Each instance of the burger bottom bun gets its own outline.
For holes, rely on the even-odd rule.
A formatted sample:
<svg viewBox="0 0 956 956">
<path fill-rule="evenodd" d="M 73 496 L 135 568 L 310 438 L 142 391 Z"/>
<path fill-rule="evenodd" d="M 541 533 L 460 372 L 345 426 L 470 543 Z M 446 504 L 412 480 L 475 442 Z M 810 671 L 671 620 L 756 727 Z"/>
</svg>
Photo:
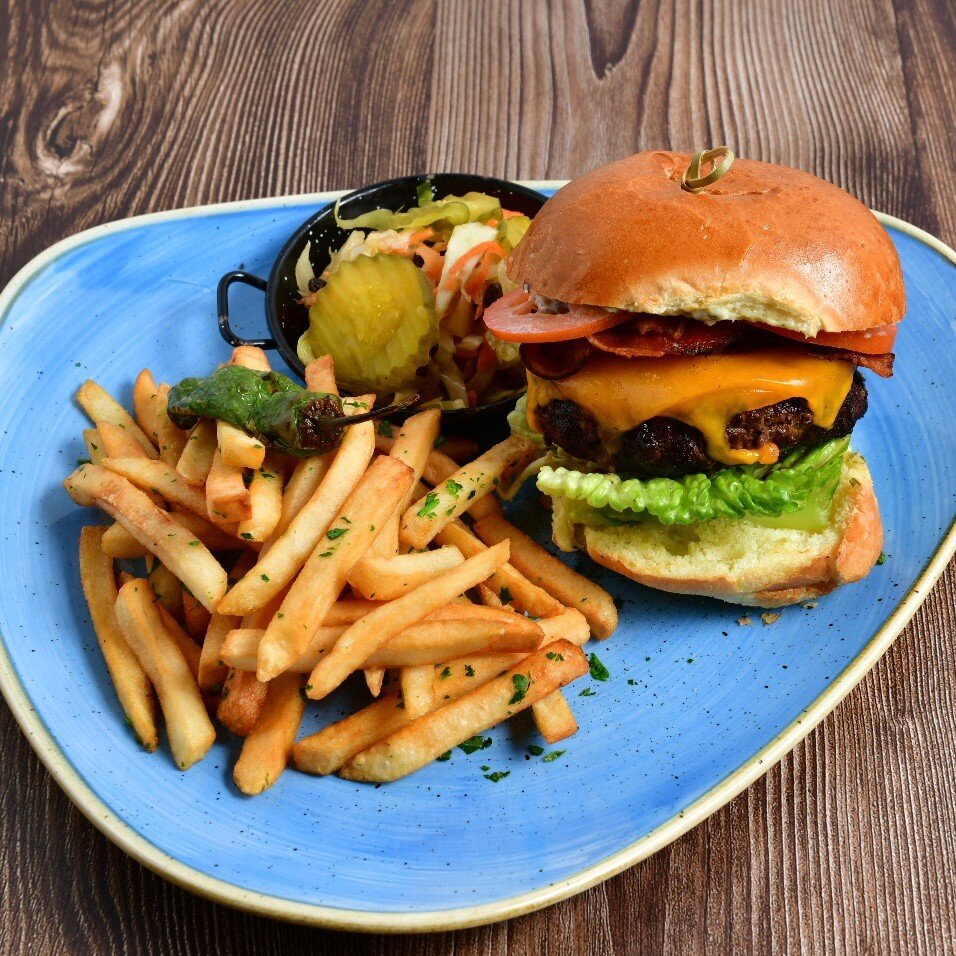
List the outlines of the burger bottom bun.
<svg viewBox="0 0 956 956">
<path fill-rule="evenodd" d="M 576 527 L 575 539 L 595 561 L 642 584 L 665 591 L 708 596 L 736 604 L 772 608 L 801 602 L 826 594 L 838 586 L 864 578 L 877 561 L 883 546 L 882 523 L 869 469 L 861 455 L 848 454 L 827 526 L 819 532 L 767 527 L 748 520 L 719 519 L 688 526 L 666 525 L 653 522 L 610 528 Z"/>
</svg>

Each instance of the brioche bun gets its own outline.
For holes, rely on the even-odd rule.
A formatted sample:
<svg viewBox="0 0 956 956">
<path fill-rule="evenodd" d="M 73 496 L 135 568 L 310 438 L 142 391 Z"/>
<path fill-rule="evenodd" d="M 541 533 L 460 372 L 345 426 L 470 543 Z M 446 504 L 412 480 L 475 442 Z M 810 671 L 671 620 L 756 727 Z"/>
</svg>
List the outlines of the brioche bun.
<svg viewBox="0 0 956 956">
<path fill-rule="evenodd" d="M 654 521 L 616 527 L 576 527 L 575 539 L 594 561 L 645 585 L 670 592 L 708 596 L 733 603 L 768 608 L 794 604 L 826 594 L 838 586 L 864 578 L 878 560 L 883 544 L 882 524 L 869 470 L 863 457 L 849 452 L 825 529 L 815 532 L 764 526 L 745 519 L 720 519 L 687 526 L 664 525 Z"/>
<path fill-rule="evenodd" d="M 507 263 L 509 278 L 553 300 L 656 314 L 682 314 L 706 321 L 743 319 L 796 331 L 811 338 L 818 333 L 864 330 L 899 322 L 906 306 L 899 258 L 887 233 L 868 208 L 838 187 L 798 169 L 738 158 L 723 177 L 697 194 L 681 188 L 681 177 L 691 160 L 690 154 L 646 151 L 590 171 L 563 187 L 543 206 Z"/>
</svg>

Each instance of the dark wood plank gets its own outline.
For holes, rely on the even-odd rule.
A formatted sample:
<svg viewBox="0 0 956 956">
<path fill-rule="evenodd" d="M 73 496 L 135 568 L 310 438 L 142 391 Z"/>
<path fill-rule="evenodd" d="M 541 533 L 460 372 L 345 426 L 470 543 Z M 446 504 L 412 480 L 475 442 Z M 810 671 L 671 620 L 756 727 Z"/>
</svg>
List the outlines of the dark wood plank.
<svg viewBox="0 0 956 956">
<path fill-rule="evenodd" d="M 349 0 L 228 0 L 210 5 L 158 0 L 55 0 L 41 5 L 0 0 L 0 284 L 47 244 L 98 222 L 157 209 L 254 196 L 343 187 L 418 169 L 460 169 L 528 178 L 565 177 L 642 147 L 733 144 L 740 154 L 802 166 L 839 183 L 871 204 L 956 242 L 956 208 L 947 174 L 955 151 L 956 8 L 945 0 L 806 0 L 796 3 L 636 0 L 468 0 L 380 2 Z M 951 569 L 884 660 L 803 745 L 733 803 L 657 856 L 574 900 L 502 925 L 429 937 L 365 938 L 289 926 L 209 904 L 155 877 L 114 848 L 73 809 L 34 757 L 5 708 L 0 708 L 0 758 L 8 776 L 0 798 L 0 952 L 170 953 L 319 951 L 333 953 L 579 953 L 804 951 L 941 952 L 956 940 L 956 744 L 956 671 L 952 659 L 956 576 Z"/>
</svg>

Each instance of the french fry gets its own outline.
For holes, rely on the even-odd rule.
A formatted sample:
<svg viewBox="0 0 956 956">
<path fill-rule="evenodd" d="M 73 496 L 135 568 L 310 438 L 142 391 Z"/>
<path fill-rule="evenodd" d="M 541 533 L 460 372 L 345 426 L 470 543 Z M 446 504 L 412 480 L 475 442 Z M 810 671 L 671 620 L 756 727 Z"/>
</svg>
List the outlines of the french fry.
<svg viewBox="0 0 956 956">
<path fill-rule="evenodd" d="M 423 480 L 433 487 L 451 477 L 460 467 L 458 463 L 443 451 L 434 447 L 429 453 L 422 474 Z M 396 438 L 376 432 L 376 450 L 386 454 L 391 454 Z"/>
<path fill-rule="evenodd" d="M 315 359 L 306 366 L 304 375 L 306 387 L 309 391 L 330 394 L 338 394 L 338 390 L 334 372 L 334 361 L 331 355 L 324 355 Z"/>
<path fill-rule="evenodd" d="M 122 426 L 105 421 L 100 421 L 97 427 L 105 457 L 118 458 L 122 457 L 137 458 L 146 458 L 150 457 L 129 430 Z"/>
<path fill-rule="evenodd" d="M 400 671 L 400 685 L 403 699 L 410 716 L 414 718 L 426 714 L 432 709 L 434 700 L 433 675 L 434 666 L 427 665 L 411 665 L 402 667 Z"/>
<path fill-rule="evenodd" d="M 204 486 L 211 468 L 213 457 L 218 446 L 215 422 L 208 419 L 201 419 L 193 428 L 188 437 L 176 466 L 177 473 L 189 484 L 195 486 Z"/>
<path fill-rule="evenodd" d="M 301 693 L 303 678 L 293 674 L 281 674 L 269 683 L 264 703 L 255 727 L 245 738 L 240 755 L 233 770 L 233 779 L 240 791 L 248 795 L 259 794 L 275 783 L 288 764 L 304 711 L 305 701 Z"/>
<path fill-rule="evenodd" d="M 206 513 L 213 522 L 242 522 L 251 518 L 251 495 L 245 484 L 242 468 L 224 463 L 220 448 L 216 449 L 206 483 Z"/>
<path fill-rule="evenodd" d="M 374 446 L 374 431 L 372 422 L 364 422 L 348 428 L 329 470 L 309 501 L 292 520 L 285 532 L 273 540 L 255 567 L 232 588 L 222 603 L 221 612 L 229 614 L 246 614 L 263 605 L 295 577 L 329 529 L 333 519 L 361 480 L 370 460 Z"/>
<path fill-rule="evenodd" d="M 149 558 L 146 563 L 149 570 L 148 580 L 154 593 L 165 609 L 175 616 L 181 614 L 182 604 L 182 587 L 180 582 L 174 574 L 161 563 Z"/>
<path fill-rule="evenodd" d="M 390 455 L 405 463 L 413 472 L 415 480 L 394 514 L 388 521 L 379 539 L 375 550 L 381 555 L 392 555 L 398 551 L 400 519 L 413 499 L 417 485 L 439 431 L 441 416 L 440 409 L 428 409 L 408 418 L 401 428 L 392 445 Z"/>
<path fill-rule="evenodd" d="M 504 542 L 470 559 L 438 578 L 371 612 L 350 627 L 312 672 L 307 693 L 314 699 L 320 699 L 344 681 L 351 672 L 362 667 L 367 660 L 371 666 L 382 666 L 381 662 L 369 660 L 378 648 L 400 632 L 486 578 L 508 560 L 509 546 Z M 372 465 L 396 460 L 382 457 Z M 260 668 L 262 659 L 262 646 L 260 646 Z"/>
<path fill-rule="evenodd" d="M 378 697 L 381 693 L 386 673 L 385 668 L 364 668 L 363 671 L 367 687 L 373 697 Z"/>
<path fill-rule="evenodd" d="M 182 611 L 185 628 L 190 637 L 197 641 L 201 641 L 206 633 L 210 622 L 211 616 L 210 612 L 200 604 L 192 594 L 186 590 L 182 590 Z"/>
<path fill-rule="evenodd" d="M 540 650 L 529 656 L 501 676 L 438 709 L 415 720 L 356 755 L 339 772 L 346 779 L 374 782 L 389 782 L 408 775 L 469 738 L 485 731 L 546 697 L 552 692 L 587 672 L 588 662 L 582 650 L 566 640 L 552 643 L 548 652 Z"/>
<path fill-rule="evenodd" d="M 410 723 L 411 719 L 397 691 L 392 691 L 365 708 L 299 741 L 294 748 L 294 759 L 298 770 L 323 775 L 335 772 L 357 754 L 374 743 Z M 524 655 L 486 655 L 450 662 L 447 668 L 450 672 L 446 678 L 444 671 L 436 672 L 433 708 L 444 706 L 447 701 L 457 699 L 500 675 L 525 656 Z"/>
<path fill-rule="evenodd" d="M 269 624 L 259 648 L 258 675 L 260 680 L 268 680 L 285 670 L 308 646 L 309 641 L 345 585 L 347 576 L 357 561 L 365 554 L 383 523 L 393 511 L 412 481 L 411 469 L 395 459 L 381 456 L 371 464 L 344 503 L 328 529 L 320 539 L 289 591 L 279 611 Z M 250 574 L 257 573 L 258 565 Z"/>
<path fill-rule="evenodd" d="M 333 774 L 357 754 L 381 739 L 388 736 L 411 722 L 397 691 L 392 691 L 365 708 L 297 742 L 293 748 L 293 759 L 297 769 L 304 772 L 321 775 Z"/>
<path fill-rule="evenodd" d="M 82 433 L 87 450 L 87 454 L 91 464 L 100 464 L 105 455 L 105 450 L 97 427 L 96 428 L 84 429 Z"/>
<path fill-rule="evenodd" d="M 96 504 L 119 523 L 177 576 L 207 609 L 212 610 L 227 590 L 227 573 L 202 543 L 167 514 L 155 506 L 145 494 L 120 475 L 102 466 L 89 465 L 78 468 L 64 482 L 65 489 L 79 505 Z"/>
<path fill-rule="evenodd" d="M 143 458 L 116 458 L 108 457 L 103 460 L 103 467 L 125 478 L 151 496 L 155 496 L 204 516 L 206 508 L 202 492 L 184 482 L 170 465 L 162 461 Z"/>
<path fill-rule="evenodd" d="M 521 469 L 535 451 L 533 443 L 519 436 L 511 436 L 493 447 L 469 464 L 462 467 L 409 507 L 401 520 L 400 541 L 408 547 L 423 548 L 447 525 L 459 517 L 480 498 L 492 492 L 506 475 Z"/>
<path fill-rule="evenodd" d="M 104 534 L 102 544 L 103 549 L 112 559 L 133 559 L 146 557 L 149 553 L 148 549 L 129 533 L 122 524 L 116 522 L 108 527 Z"/>
<path fill-rule="evenodd" d="M 429 455 L 422 476 L 426 483 L 434 487 L 445 481 L 454 474 L 460 467 L 456 461 L 439 449 L 433 449 Z"/>
<path fill-rule="evenodd" d="M 266 450 L 264 443 L 257 438 L 226 422 L 218 421 L 217 426 L 217 444 L 223 465 L 241 469 L 245 468 L 256 469 L 261 467 L 264 460 Z"/>
<path fill-rule="evenodd" d="M 103 526 L 92 526 L 81 529 L 79 559 L 81 582 L 98 642 L 121 706 L 138 740 L 147 751 L 153 752 L 159 743 L 155 717 L 155 702 L 151 686 L 144 670 L 123 636 L 115 612 L 117 592 L 112 561 L 102 549 Z"/>
<path fill-rule="evenodd" d="M 558 614 L 537 620 L 537 623 L 544 633 L 541 646 L 557 639 L 564 639 L 579 646 L 583 646 L 591 636 L 590 627 L 586 619 L 579 611 L 573 608 L 565 608 Z"/>
<path fill-rule="evenodd" d="M 405 628 L 372 653 L 365 662 L 369 667 L 388 668 L 428 666 L 465 656 L 507 652 L 529 653 L 538 648 L 546 638 L 541 624 L 509 611 L 497 613 L 489 609 L 472 606 L 445 605 L 424 619 Z M 261 628 L 243 626 L 229 632 L 220 646 L 219 657 L 226 665 L 241 670 L 254 670 L 263 632 Z M 292 672 L 309 674 L 348 629 L 348 625 L 321 626 L 313 636 L 307 649 L 287 669 Z"/>
<path fill-rule="evenodd" d="M 424 552 L 390 556 L 368 555 L 353 568 L 348 580 L 354 591 L 371 600 L 388 601 L 400 596 L 458 566 L 464 562 L 464 558 L 459 550 L 452 546 Z"/>
<path fill-rule="evenodd" d="M 475 441 L 460 435 L 444 435 L 436 445 L 437 448 L 440 443 L 440 452 L 460 464 L 470 461 L 479 455 L 480 449 Z"/>
<path fill-rule="evenodd" d="M 532 583 L 513 567 L 510 563 L 501 568 L 486 582 L 486 586 L 494 590 L 502 600 L 502 603 L 511 604 L 519 610 L 537 618 L 550 617 L 561 613 L 564 609 L 563 605 L 540 587 Z M 436 540 L 442 545 L 458 547 L 466 558 L 480 553 L 485 546 L 470 530 L 460 523 L 456 522 L 447 526 L 438 535 Z"/>
<path fill-rule="evenodd" d="M 271 365 L 265 351 L 257 346 L 236 346 L 232 353 L 229 364 L 236 365 L 262 372 L 271 372 Z"/>
<path fill-rule="evenodd" d="M 238 535 L 238 527 L 226 524 L 216 526 L 206 518 L 191 511 L 173 505 L 171 516 L 174 520 L 192 533 L 210 550 L 221 551 L 234 551 L 257 547 L 255 543 L 241 539 Z"/>
<path fill-rule="evenodd" d="M 482 604 L 492 608 L 502 608 L 505 606 L 500 597 L 498 592 L 485 583 L 480 583 L 476 589 Z"/>
<path fill-rule="evenodd" d="M 194 679 L 198 682 L 198 678 L 201 650 L 198 644 L 192 639 L 168 610 L 160 602 L 157 607 L 166 630 L 180 651 Z"/>
<path fill-rule="evenodd" d="M 126 639 L 155 688 L 164 717 L 173 757 L 180 769 L 187 769 L 207 754 L 215 739 L 215 731 L 207 715 L 200 693 L 181 652 L 165 627 L 152 591 L 147 582 L 134 579 L 120 589 L 116 603 L 117 618 Z"/>
<path fill-rule="evenodd" d="M 301 460 L 295 465 L 283 491 L 280 519 L 273 533 L 275 537 L 281 536 L 287 529 L 293 520 L 312 497 L 327 473 L 334 459 L 334 452 L 323 455 L 311 456 Z"/>
<path fill-rule="evenodd" d="M 475 521 L 491 516 L 503 516 L 503 510 L 499 498 L 495 495 L 487 495 L 474 503 L 468 512 Z"/>
<path fill-rule="evenodd" d="M 348 625 L 354 623 L 375 608 L 380 607 L 382 602 L 369 601 L 365 599 L 345 598 L 337 601 L 332 604 L 322 621 L 322 626 L 329 626 Z"/>
<path fill-rule="evenodd" d="M 88 379 L 78 390 L 75 397 L 78 403 L 94 423 L 106 422 L 123 427 L 132 435 L 150 458 L 157 458 L 159 454 L 147 436 L 123 407 L 117 403 L 98 383 Z"/>
<path fill-rule="evenodd" d="M 142 429 L 158 449 L 160 458 L 174 466 L 179 460 L 189 434 L 176 428 L 169 419 L 167 412 L 167 397 L 170 389 L 167 384 L 157 385 L 149 369 L 143 369 L 134 383 L 133 396 L 137 421 Z M 118 453 L 113 457 L 119 457 Z"/>
<path fill-rule="evenodd" d="M 240 539 L 213 525 L 204 518 L 184 510 L 175 510 L 170 513 L 170 517 L 200 540 L 211 551 L 234 551 L 242 548 L 243 543 Z M 103 548 L 111 557 L 131 559 L 144 557 L 150 552 L 120 524 L 116 522 L 107 529 L 103 539 Z"/>
<path fill-rule="evenodd" d="M 254 729 L 264 706 L 268 688 L 268 684 L 258 681 L 254 672 L 230 669 L 223 685 L 217 716 L 220 722 L 235 735 L 245 737 Z"/>
<path fill-rule="evenodd" d="M 280 519 L 282 504 L 282 472 L 281 463 L 274 453 L 269 453 L 261 466 L 253 472 L 249 489 L 250 517 L 238 525 L 239 538 L 250 541 L 264 542 L 271 536 Z"/>
<path fill-rule="evenodd" d="M 221 647 L 228 633 L 239 626 L 240 621 L 238 617 L 221 615 L 214 612 L 211 616 L 201 650 L 197 681 L 202 690 L 209 692 L 221 691 L 225 684 L 229 668 L 221 659 Z"/>
<path fill-rule="evenodd" d="M 486 544 L 495 544 L 507 537 L 511 542 L 511 557 L 509 563 L 534 584 L 542 588 L 567 607 L 577 608 L 589 622 L 594 637 L 607 638 L 616 629 L 618 618 L 617 609 L 610 594 L 598 585 L 574 571 L 500 516 L 488 515 L 477 522 L 473 530 Z"/>
<path fill-rule="evenodd" d="M 560 690 L 556 690 L 546 697 L 532 705 L 532 715 L 538 730 L 547 743 L 552 744 L 571 736 L 578 731 L 578 725 L 573 713 L 566 699 Z"/>
</svg>

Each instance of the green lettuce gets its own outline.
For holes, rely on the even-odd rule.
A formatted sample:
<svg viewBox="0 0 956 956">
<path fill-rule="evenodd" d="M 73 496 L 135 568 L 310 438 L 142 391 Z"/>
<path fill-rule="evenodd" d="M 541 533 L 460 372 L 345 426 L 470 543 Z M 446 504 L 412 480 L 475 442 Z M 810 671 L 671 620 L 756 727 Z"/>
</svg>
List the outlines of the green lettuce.
<svg viewBox="0 0 956 956">
<path fill-rule="evenodd" d="M 513 410 L 508 414 L 507 419 L 512 434 L 529 439 L 538 447 L 543 449 L 546 443 L 541 433 L 534 429 L 529 423 L 527 417 L 527 395 L 523 394 L 518 400 Z"/>
<path fill-rule="evenodd" d="M 664 478 L 642 479 L 597 472 L 588 472 L 544 465 L 537 474 L 537 486 L 544 493 L 588 508 L 573 507 L 575 521 L 588 524 L 619 524 L 654 518 L 664 524 L 688 524 L 720 518 L 774 518 L 799 512 L 810 507 L 825 510 L 838 486 L 850 438 L 842 437 L 814 447 L 795 450 L 773 466 L 756 465 L 727 468 L 710 475 L 696 474 L 677 479 Z"/>
</svg>

